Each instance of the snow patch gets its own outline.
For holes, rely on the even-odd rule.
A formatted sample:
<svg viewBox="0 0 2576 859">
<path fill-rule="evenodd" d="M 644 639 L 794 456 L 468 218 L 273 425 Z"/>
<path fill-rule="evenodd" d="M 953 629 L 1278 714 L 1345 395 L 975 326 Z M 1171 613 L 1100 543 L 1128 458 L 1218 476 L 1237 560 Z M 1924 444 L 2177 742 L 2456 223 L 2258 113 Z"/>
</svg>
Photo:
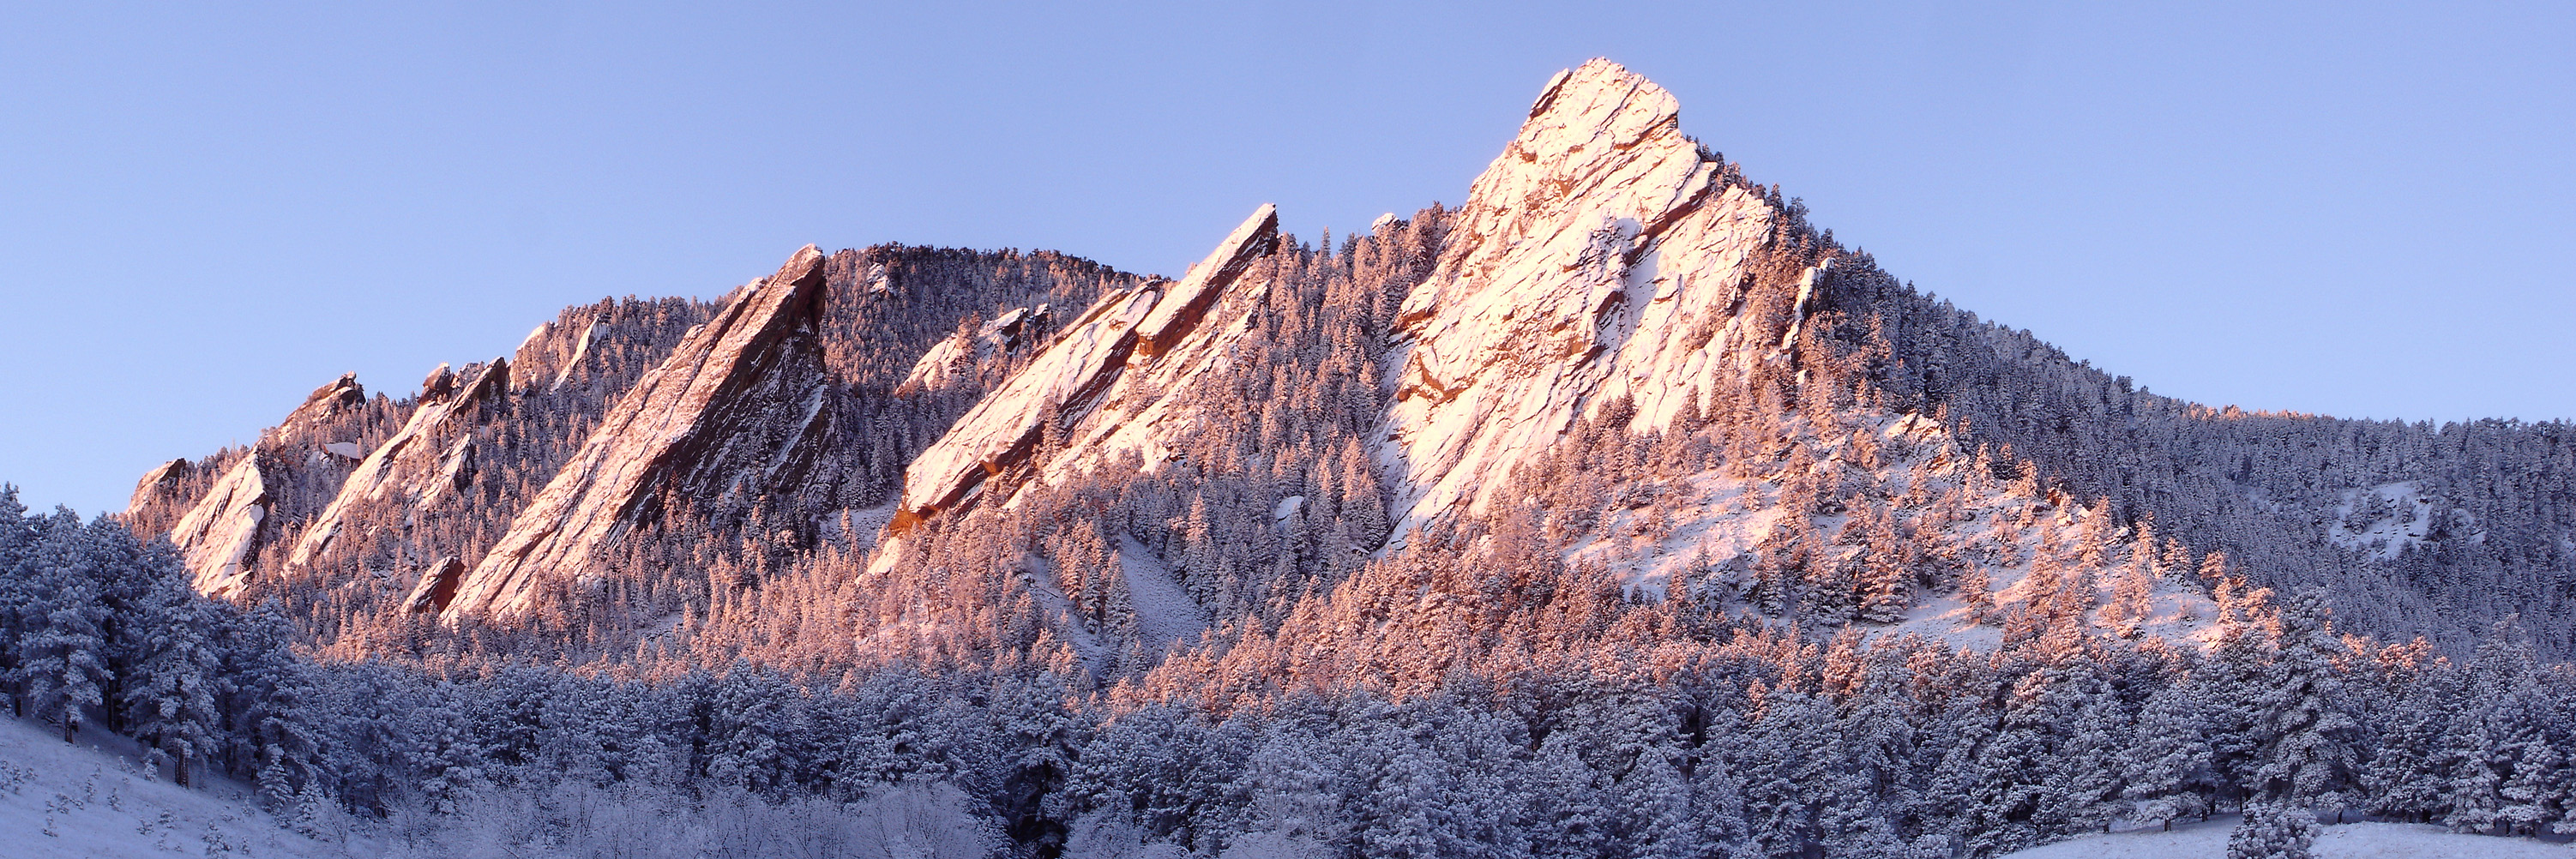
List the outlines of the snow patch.
<svg viewBox="0 0 2576 859">
<path fill-rule="evenodd" d="M 1195 643 L 1208 624 L 1203 610 L 1181 585 L 1173 572 L 1148 548 L 1130 536 L 1121 534 L 1118 557 L 1129 589 L 1130 602 L 1136 614 L 1138 636 L 1148 653 L 1158 653 L 1177 642 L 1183 645 Z"/>
<path fill-rule="evenodd" d="M 2436 826 L 2388 823 L 2356 823 L 2322 827 L 2313 849 L 2318 859 L 2571 859 L 2576 853 L 2570 846 L 2527 839 L 2453 833 Z M 2227 842 L 2237 819 L 2230 814 L 2204 823 L 2177 825 L 2171 833 L 2151 828 L 2108 834 L 2095 834 L 2007 854 L 2001 859 L 2221 859 L 2227 855 Z"/>
<path fill-rule="evenodd" d="M 2381 559 L 2396 559 L 2407 548 L 2422 543 L 2431 532 L 2436 511 L 2434 500 L 2423 496 L 2419 481 L 2401 481 L 2367 488 L 2346 490 L 2341 494 L 2326 538 L 2336 545 L 2365 552 Z"/>
<path fill-rule="evenodd" d="M 74 857 L 157 857 L 174 855 L 339 856 L 345 851 L 282 827 L 281 822 L 252 806 L 248 787 L 199 770 L 196 788 L 180 788 L 146 769 L 133 753 L 134 741 L 95 730 L 83 730 L 77 744 L 64 744 L 55 728 L 30 721 L 0 718 L 0 846 L 0 852 L 16 859 L 70 859 Z"/>
</svg>

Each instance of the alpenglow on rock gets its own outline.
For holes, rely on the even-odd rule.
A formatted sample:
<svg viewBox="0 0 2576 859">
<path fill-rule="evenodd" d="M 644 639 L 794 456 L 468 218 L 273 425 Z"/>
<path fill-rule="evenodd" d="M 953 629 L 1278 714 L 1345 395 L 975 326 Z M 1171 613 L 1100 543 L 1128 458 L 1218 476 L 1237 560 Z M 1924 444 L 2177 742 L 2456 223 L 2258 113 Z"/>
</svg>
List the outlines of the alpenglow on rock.
<svg viewBox="0 0 2576 859">
<path fill-rule="evenodd" d="M 465 417 L 490 398 L 505 396 L 509 387 L 509 362 L 497 357 L 460 387 L 444 363 L 425 380 L 414 410 L 403 428 L 360 461 L 324 511 L 307 524 L 290 557 L 291 565 L 307 565 L 328 548 L 348 519 L 361 508 L 391 504 L 404 508 L 403 526 L 414 525 L 418 515 L 448 494 L 464 490 L 473 477 L 471 431 Z"/>
<path fill-rule="evenodd" d="M 1191 333 L 1221 296 L 1257 261 L 1277 247 L 1276 207 L 1264 204 L 1245 220 L 1179 282 L 1155 282 L 1105 296 L 1067 327 L 1052 346 L 979 403 L 907 467 L 901 504 L 888 530 L 898 535 L 924 520 L 992 491 L 985 483 L 1027 461 L 1043 439 L 1047 421 L 1055 421 L 1059 430 L 1069 429 L 1102 403 L 1117 400 L 1110 388 L 1148 361 L 1155 372 L 1189 363 L 1164 356 Z"/>
<path fill-rule="evenodd" d="M 744 288 L 711 320 L 691 330 L 667 359 L 635 384 L 607 413 L 599 426 L 457 587 L 449 614 L 518 615 L 532 608 L 531 598 L 560 574 L 572 574 L 639 524 L 662 514 L 657 502 L 664 492 L 709 507 L 802 488 L 827 439 L 832 389 L 813 338 L 825 299 L 825 257 L 810 245 L 796 252 L 776 274 Z"/>
<path fill-rule="evenodd" d="M 1519 460 L 1545 450 L 1574 420 L 1622 396 L 1633 398 L 1637 431 L 1666 426 L 1696 391 L 1715 390 L 1720 373 L 1741 372 L 1777 353 L 1782 336 L 1740 309 L 1756 255 L 1770 243 L 1782 213 L 1753 189 L 1725 181 L 1722 164 L 1680 131 L 1677 102 L 1667 91 L 1614 63 L 1596 59 L 1549 81 L 1516 138 L 1474 183 L 1438 267 L 1405 298 L 1387 367 L 1396 391 L 1380 459 L 1394 477 L 1396 538 L 1455 509 L 1480 509 Z"/>
<path fill-rule="evenodd" d="M 238 460 L 174 525 L 170 537 L 185 559 L 197 591 L 223 598 L 239 593 L 249 577 L 248 565 L 273 531 L 268 520 L 275 502 L 262 459 L 301 454 L 306 432 L 333 417 L 366 404 L 365 390 L 349 373 L 311 392 L 307 399 Z M 140 507 L 151 493 L 183 472 L 167 464 L 138 486 L 133 506 Z"/>
</svg>

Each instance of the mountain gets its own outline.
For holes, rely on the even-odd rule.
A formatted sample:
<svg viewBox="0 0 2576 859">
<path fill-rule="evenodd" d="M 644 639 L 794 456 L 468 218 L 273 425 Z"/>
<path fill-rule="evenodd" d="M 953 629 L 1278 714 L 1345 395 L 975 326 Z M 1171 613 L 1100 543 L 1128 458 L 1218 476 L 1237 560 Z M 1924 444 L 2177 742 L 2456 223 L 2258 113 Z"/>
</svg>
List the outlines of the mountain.
<svg viewBox="0 0 2576 859">
<path fill-rule="evenodd" d="M 1041 511 L 1031 492 L 1109 491 L 1130 519 L 1079 538 L 1090 560 L 1003 551 L 979 562 L 1020 569 L 1038 604 L 1086 605 L 1097 628 L 1130 585 L 1097 548 L 1138 545 L 1213 617 L 1280 616 L 1277 601 L 1430 534 L 1466 534 L 1527 514 L 1561 553 L 1615 567 L 1635 585 L 1730 577 L 1728 595 L 1810 623 L 1896 617 L 1953 593 L 1963 565 L 2007 589 L 2031 561 L 1990 547 L 2040 539 L 2030 520 L 1971 536 L 1963 522 L 1927 522 L 1926 508 L 2031 505 L 2067 528 L 2174 541 L 2092 559 L 2093 573 L 2222 551 L 2255 585 L 2328 588 L 2347 628 L 2463 648 L 2496 619 L 2517 614 L 2551 655 L 2576 648 L 2576 510 L 2568 426 L 2489 421 L 2436 426 L 2217 409 L 2160 397 L 1906 286 L 1806 222 L 1804 209 L 1683 133 L 1676 99 L 1644 78 L 1599 60 L 1551 79 L 1519 132 L 1456 207 L 1385 219 L 1337 248 L 1297 245 L 1263 206 L 1179 281 L 1132 277 L 1066 257 L 907 250 L 811 252 L 719 303 L 608 301 L 541 326 L 518 356 L 436 373 L 409 399 L 368 401 L 353 378 L 328 385 L 255 446 L 147 474 L 127 517 L 143 533 L 172 533 L 209 594 L 287 596 L 357 580 L 366 592 L 338 623 L 380 627 L 453 556 L 468 566 L 443 617 L 498 623 L 548 606 L 572 627 L 603 611 L 622 652 L 651 624 L 711 607 L 710 566 L 744 584 L 822 568 L 829 552 L 885 577 L 972 506 Z M 1715 446 L 1585 483 L 1566 451 L 1603 432 L 1643 445 Z M 1855 510 L 1885 512 L 1913 557 L 1902 575 L 1852 553 Z M 2206 591 L 2192 576 L 2161 570 L 2159 587 Z"/>
<path fill-rule="evenodd" d="M 0 692 L 72 730 L 83 719 L 255 785 L 273 808 L 337 808 L 425 843 L 610 844 L 646 816 L 692 831 L 821 833 L 728 847 L 736 855 L 778 855 L 900 822 L 1016 856 L 1997 856 L 2094 830 L 2245 812 L 2249 840 L 2294 843 L 2302 815 L 2363 815 L 2508 836 L 2576 832 L 2576 590 L 2576 435 L 2566 423 L 2394 423 L 2211 407 L 2161 396 L 1916 289 L 1810 222 L 1805 207 L 1687 134 L 1673 94 L 1599 59 L 1554 76 L 1460 204 L 1380 217 L 1363 233 L 1300 239 L 1261 205 L 1178 277 L 1128 273 L 1053 252 L 811 247 L 717 300 L 619 298 L 564 310 L 504 358 L 439 369 L 399 399 L 336 379 L 251 445 L 156 467 L 114 521 L 28 514 L 0 488 Z"/>
</svg>

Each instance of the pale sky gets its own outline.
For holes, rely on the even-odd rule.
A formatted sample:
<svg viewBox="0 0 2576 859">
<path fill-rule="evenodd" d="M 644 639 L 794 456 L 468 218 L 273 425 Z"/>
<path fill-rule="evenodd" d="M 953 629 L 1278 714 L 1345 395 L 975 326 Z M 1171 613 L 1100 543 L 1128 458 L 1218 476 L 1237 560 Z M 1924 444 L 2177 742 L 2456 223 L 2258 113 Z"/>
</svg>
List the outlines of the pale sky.
<svg viewBox="0 0 2576 859">
<path fill-rule="evenodd" d="M 13 4 L 0 24 L 0 374 L 0 475 L 35 505 L 113 511 L 152 463 L 252 440 L 315 387 L 350 370 L 372 391 L 406 395 L 432 365 L 505 355 L 536 322 L 603 295 L 713 295 L 770 271 L 799 245 L 927 244 L 1056 249 L 1140 272 L 1177 273 L 1261 201 L 1304 237 L 1462 196 L 1551 73 L 1599 54 L 1627 64 L 1678 95 L 1685 130 L 1811 206 L 1813 219 L 1900 277 L 2162 393 L 2214 403 L 2382 418 L 2575 417 L 2576 282 L 2563 261 L 2576 236 L 2576 4 L 2148 4 L 2124 13 L 2100 4 L 1471 4 L 1449 7 L 1346 3 L 752 5 L 516 2 L 486 5 Z"/>
</svg>

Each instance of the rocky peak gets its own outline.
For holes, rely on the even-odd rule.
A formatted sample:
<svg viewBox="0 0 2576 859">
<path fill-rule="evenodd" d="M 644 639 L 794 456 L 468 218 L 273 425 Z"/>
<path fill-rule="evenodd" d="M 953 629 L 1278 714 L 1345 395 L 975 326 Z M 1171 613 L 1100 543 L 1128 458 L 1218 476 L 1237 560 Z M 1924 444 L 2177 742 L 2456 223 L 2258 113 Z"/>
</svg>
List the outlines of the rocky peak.
<svg viewBox="0 0 2576 859">
<path fill-rule="evenodd" d="M 337 379 L 317 389 L 309 395 L 305 402 L 290 414 L 280 427 L 300 427 L 320 423 L 345 411 L 363 406 L 366 400 L 365 388 L 355 380 L 355 373 L 346 373 Z"/>
<path fill-rule="evenodd" d="M 1735 316 L 1754 256 L 1769 245 L 1779 213 L 1751 189 L 1726 182 L 1724 166 L 1680 131 L 1678 104 L 1668 92 L 1617 64 L 1597 59 L 1554 77 L 1539 95 L 1518 135 L 1473 184 L 1436 270 L 1405 298 L 1389 369 L 1396 392 L 1381 460 L 1397 478 L 1396 533 L 1438 519 L 1454 508 L 1480 508 L 1518 460 L 1545 448 L 1577 418 L 1622 395 L 1636 402 L 1635 428 L 1650 428 L 1669 421 L 1693 392 L 1713 389 L 1740 341 L 1777 340 L 1777 333 L 1754 334 Z"/>
<path fill-rule="evenodd" d="M 442 363 L 427 377 L 410 418 L 396 434 L 363 457 L 322 512 L 307 524 L 289 558 L 290 565 L 308 565 L 324 552 L 360 510 L 390 505 L 402 507 L 406 515 L 400 520 L 406 527 L 416 521 L 415 511 L 426 509 L 447 493 L 467 488 L 459 476 L 471 480 L 471 424 L 463 418 L 479 405 L 509 391 L 510 361 L 496 357 L 460 387 L 448 365 Z"/>
<path fill-rule="evenodd" d="M 797 251 L 774 275 L 741 288 L 712 319 L 690 330 L 673 352 L 624 394 L 580 448 L 458 585 L 450 613 L 516 615 L 531 609 L 531 597 L 559 574 L 571 575 L 639 523 L 659 515 L 655 500 L 665 492 L 703 504 L 802 492 L 829 433 L 831 386 L 813 338 L 825 300 L 825 257 L 811 245 Z"/>
</svg>

